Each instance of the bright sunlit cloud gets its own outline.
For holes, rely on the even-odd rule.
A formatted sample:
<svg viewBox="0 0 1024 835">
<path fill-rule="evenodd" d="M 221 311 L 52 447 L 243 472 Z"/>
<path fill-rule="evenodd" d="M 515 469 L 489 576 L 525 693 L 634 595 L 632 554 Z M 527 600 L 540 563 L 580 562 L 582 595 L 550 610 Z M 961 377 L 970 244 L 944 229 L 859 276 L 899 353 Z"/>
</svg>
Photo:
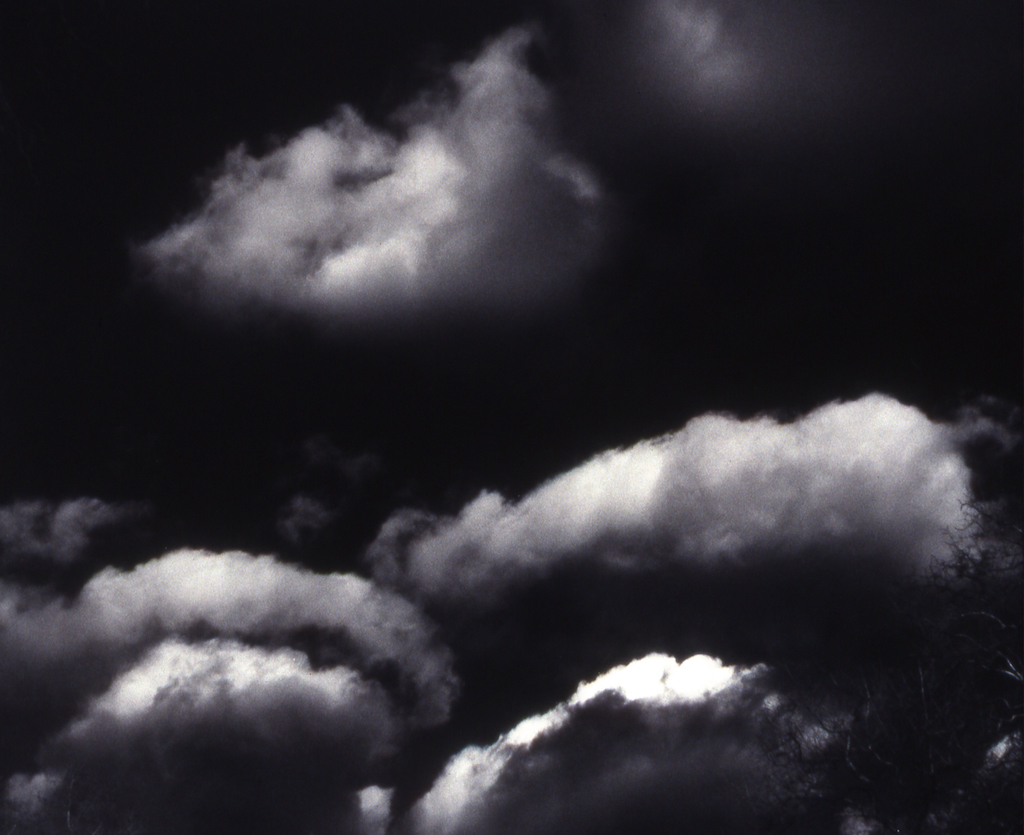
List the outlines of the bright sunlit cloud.
<svg viewBox="0 0 1024 835">
<path fill-rule="evenodd" d="M 516 503 L 486 491 L 453 518 L 430 519 L 398 513 L 385 525 L 368 555 L 380 579 L 404 585 L 431 598 L 485 603 L 504 590 L 529 582 L 572 560 L 595 560 L 624 568 L 650 568 L 666 561 L 712 565 L 753 557 L 821 552 L 822 558 L 885 559 L 891 566 L 915 567 L 947 552 L 949 532 L 965 524 L 970 474 L 958 448 L 963 429 L 932 421 L 917 409 L 877 394 L 855 401 L 826 405 L 789 424 L 765 417 L 745 421 L 715 414 L 698 417 L 674 434 L 602 454 L 536 489 Z"/>
<path fill-rule="evenodd" d="M 581 683 L 573 696 L 546 713 L 527 718 L 486 748 L 470 746 L 452 758 L 429 792 L 420 799 L 409 815 L 413 832 L 434 835 L 473 831 L 475 817 L 487 814 L 489 802 L 500 798 L 499 784 L 516 757 L 527 756 L 539 740 L 567 730 L 580 719 L 580 709 L 602 697 L 610 697 L 620 704 L 631 704 L 656 713 L 678 709 L 685 717 L 686 706 L 709 700 L 731 686 L 737 686 L 754 671 L 725 665 L 716 659 L 699 654 L 681 662 L 662 654 L 652 654 L 611 670 L 590 682 Z M 551 759 L 552 755 L 538 754 L 540 762 Z"/>
<path fill-rule="evenodd" d="M 551 94 L 527 68 L 524 57 L 533 37 L 528 30 L 517 27 L 489 44 L 475 60 L 452 67 L 453 96 L 427 98 L 396 115 L 404 127 L 400 135 L 370 125 L 348 106 L 324 125 L 311 127 L 261 159 L 238 149 L 230 153 L 201 210 L 144 246 L 140 252 L 157 282 L 171 293 L 194 294 L 209 308 L 239 315 L 252 308 L 297 312 L 325 323 L 386 325 L 461 311 L 500 313 L 533 309 L 566 296 L 597 253 L 602 190 L 587 167 L 554 144 Z"/>
</svg>

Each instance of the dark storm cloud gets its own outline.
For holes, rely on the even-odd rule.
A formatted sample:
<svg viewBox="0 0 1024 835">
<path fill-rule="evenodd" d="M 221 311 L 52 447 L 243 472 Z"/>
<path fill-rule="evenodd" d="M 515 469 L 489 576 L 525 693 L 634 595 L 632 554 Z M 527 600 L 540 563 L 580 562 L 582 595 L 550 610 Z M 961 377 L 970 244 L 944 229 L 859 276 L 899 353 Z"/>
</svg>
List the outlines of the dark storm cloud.
<svg viewBox="0 0 1024 835">
<path fill-rule="evenodd" d="M 451 94 L 430 94 L 395 115 L 402 128 L 397 134 L 368 125 L 356 111 L 347 107 L 325 124 L 304 131 L 261 159 L 238 149 L 230 154 L 202 209 L 143 247 L 142 253 L 161 286 L 228 313 L 259 307 L 295 312 L 326 323 L 385 324 L 469 309 L 502 312 L 532 308 L 562 297 L 596 255 L 603 194 L 585 165 L 558 149 L 554 141 L 551 95 L 524 63 L 533 35 L 525 29 L 512 29 L 485 47 L 475 60 L 451 68 Z"/>
<path fill-rule="evenodd" d="M 420 512 L 395 513 L 368 552 L 377 577 L 438 602 L 489 606 L 511 589 L 521 588 L 581 559 L 615 570 L 639 571 L 682 565 L 724 568 L 800 554 L 857 565 L 858 560 L 881 558 L 893 568 L 914 569 L 947 552 L 949 532 L 966 524 L 964 502 L 970 498 L 969 471 L 957 446 L 965 428 L 934 422 L 918 410 L 879 394 L 856 401 L 830 404 L 788 424 L 766 417 L 744 421 L 725 415 L 698 416 L 675 434 L 604 453 L 548 482 L 514 503 L 495 493 L 485 491 L 454 517 L 436 518 Z"/>
<path fill-rule="evenodd" d="M 653 654 L 613 669 L 578 688 L 572 698 L 543 714 L 526 719 L 487 748 L 471 746 L 453 757 L 428 793 L 413 807 L 397 831 L 418 835 L 455 835 L 461 833 L 675 832 L 684 820 L 688 832 L 747 832 L 753 823 L 752 794 L 760 788 L 756 770 L 763 765 L 752 732 L 765 695 L 755 684 L 759 670 L 728 667 L 706 656 L 694 656 L 681 663 L 666 655 Z"/>
<path fill-rule="evenodd" d="M 55 504 L 44 500 L 24 501 L 0 507 L 0 567 L 32 561 L 42 561 L 65 565 L 76 561 L 87 549 L 95 532 L 137 520 L 146 510 L 144 505 L 137 503 L 108 503 L 96 498 L 80 498 Z"/>
</svg>

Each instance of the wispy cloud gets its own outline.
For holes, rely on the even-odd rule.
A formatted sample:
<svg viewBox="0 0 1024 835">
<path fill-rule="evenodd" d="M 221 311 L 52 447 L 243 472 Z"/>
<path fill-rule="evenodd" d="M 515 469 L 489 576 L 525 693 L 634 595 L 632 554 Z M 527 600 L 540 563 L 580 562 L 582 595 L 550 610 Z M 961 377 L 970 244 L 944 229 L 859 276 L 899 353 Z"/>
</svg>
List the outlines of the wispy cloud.
<svg viewBox="0 0 1024 835">
<path fill-rule="evenodd" d="M 512 503 L 496 493 L 484 492 L 454 517 L 435 518 L 422 513 L 398 512 L 385 525 L 368 554 L 378 577 L 434 600 L 481 604 L 583 558 L 623 569 L 646 569 L 670 563 L 713 565 L 818 553 L 820 559 L 884 559 L 892 566 L 913 567 L 947 551 L 946 533 L 966 521 L 963 502 L 969 498 L 969 471 L 958 449 L 959 429 L 931 420 L 918 410 L 884 396 L 872 395 L 857 401 L 830 404 L 788 424 L 766 417 L 744 421 L 723 414 L 698 417 L 674 434 L 601 454 Z"/>
<path fill-rule="evenodd" d="M 84 554 L 95 532 L 136 520 L 145 512 L 145 506 L 139 503 L 108 503 L 96 498 L 79 498 L 55 504 L 44 500 L 21 501 L 0 508 L 0 567 L 39 561 L 65 565 L 72 563 Z"/>
<path fill-rule="evenodd" d="M 160 285 L 223 312 L 242 312 L 255 307 L 301 313 L 327 323 L 384 324 L 470 310 L 498 313 L 532 308 L 564 295 L 595 255 L 603 195 L 591 172 L 556 145 L 550 92 L 526 67 L 525 56 L 533 35 L 517 27 L 488 45 L 475 60 L 451 67 L 451 94 L 426 97 L 395 115 L 402 130 L 393 132 L 369 125 L 348 106 L 324 125 L 307 129 L 267 156 L 257 159 L 239 148 L 229 155 L 201 210 L 142 247 L 141 253 Z"/>
</svg>

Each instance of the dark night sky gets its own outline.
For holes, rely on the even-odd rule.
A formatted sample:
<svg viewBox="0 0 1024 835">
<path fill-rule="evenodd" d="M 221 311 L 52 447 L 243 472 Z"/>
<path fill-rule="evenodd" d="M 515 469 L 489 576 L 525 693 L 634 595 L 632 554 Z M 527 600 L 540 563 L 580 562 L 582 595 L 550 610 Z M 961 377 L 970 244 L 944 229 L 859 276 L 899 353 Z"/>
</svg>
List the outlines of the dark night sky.
<svg viewBox="0 0 1024 835">
<path fill-rule="evenodd" d="M 747 554 L 794 551 L 796 563 L 732 581 L 687 568 L 625 581 L 621 600 L 604 611 L 614 581 L 585 568 L 636 535 L 633 521 L 604 535 L 551 534 L 552 518 L 572 519 L 573 500 L 532 491 L 597 454 L 672 432 L 708 412 L 735 415 L 722 437 L 773 418 L 812 428 L 825 403 L 856 400 L 866 411 L 804 434 L 772 485 L 843 458 L 847 437 L 896 419 L 899 443 L 922 451 L 879 468 L 881 481 L 948 455 L 971 466 L 977 497 L 1019 492 L 1022 359 L 1022 116 L 1020 8 L 1005 2 L 687 0 L 379 3 L 13 0 L 0 11 L 0 539 L 5 595 L 73 593 L 105 564 L 127 569 L 179 547 L 278 555 L 275 571 L 359 572 L 437 622 L 465 691 L 451 724 L 409 719 L 418 738 L 365 774 L 326 743 L 309 756 L 318 778 L 279 787 L 282 811 L 340 780 L 351 803 L 320 831 L 378 831 L 357 820 L 352 792 L 376 784 L 396 788 L 396 808 L 410 805 L 463 743 L 489 744 L 504 729 L 569 697 L 577 683 L 645 652 L 709 652 L 748 664 L 774 658 L 808 624 L 828 633 L 826 611 L 783 617 L 769 604 L 745 604 L 766 584 L 780 601 L 833 584 L 834 574 L 798 571 L 818 533 L 754 535 L 731 516 L 748 498 L 718 497 Z M 85 742 L 51 737 L 134 663 L 147 645 L 126 640 L 97 649 L 96 673 L 53 665 L 31 674 L 73 682 L 35 714 L 8 691 L 7 715 L 33 718 L 1 759 L 2 777 L 107 762 Z M 325 645 L 351 627 L 311 615 L 302 639 L 219 625 L 198 603 L 193 628 L 165 627 L 173 640 L 241 640 L 251 647 Z M 836 481 L 836 503 L 865 529 L 829 547 L 844 555 L 907 547 L 901 522 L 858 507 L 863 494 Z M 217 755 L 180 755 L 244 807 L 242 784 L 277 785 L 257 761 L 230 761 L 228 741 Z M 702 553 L 707 514 L 673 504 L 676 522 L 653 522 L 643 547 Z M 208 826 L 258 826 L 229 803 L 204 800 L 179 779 L 180 831 L 199 831 L 188 810 L 211 810 Z M 499 545 L 477 541 L 481 490 L 523 500 Z M 547 585 L 497 566 L 528 550 L 565 567 Z M 528 785 L 506 799 L 511 827 L 527 801 L 551 812 L 533 831 L 571 831 Z M 462 577 L 457 547 L 418 523 L 469 537 L 485 573 Z M 638 798 L 679 780 L 700 795 L 694 763 L 683 761 L 645 784 Z M 740 715 L 718 716 L 701 745 L 743 734 Z M 399 579 L 388 575 L 389 529 L 406 536 Z M 423 811 L 395 823 L 409 833 L 441 832 Z M 140 778 L 139 808 L 159 808 L 157 784 Z M 686 450 L 671 495 L 694 489 Z M 365 732 L 344 725 L 339 740 L 362 752 Z M 522 670 L 520 690 L 501 686 L 508 670 L 497 654 Z M 443 568 L 452 587 L 442 595 L 425 578 Z M 5 637 L 6 670 L 26 651 Z M 304 749 L 278 739 L 280 763 Z M 282 832 L 285 810 L 257 825 Z M 580 797 L 596 790 L 577 774 Z"/>
</svg>

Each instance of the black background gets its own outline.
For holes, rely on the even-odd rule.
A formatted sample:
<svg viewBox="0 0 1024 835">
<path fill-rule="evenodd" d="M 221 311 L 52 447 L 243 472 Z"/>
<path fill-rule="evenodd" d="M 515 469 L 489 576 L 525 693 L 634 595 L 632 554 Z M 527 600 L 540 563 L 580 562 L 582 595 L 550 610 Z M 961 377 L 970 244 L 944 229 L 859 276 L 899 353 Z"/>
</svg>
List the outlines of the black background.
<svg viewBox="0 0 1024 835">
<path fill-rule="evenodd" d="M 289 551 L 273 525 L 281 504 L 312 479 L 303 444 L 320 435 L 345 455 L 374 454 L 382 464 L 368 487 L 322 482 L 319 490 L 359 492 L 326 540 L 286 555 L 335 568 L 351 567 L 387 512 L 402 503 L 452 511 L 485 486 L 515 496 L 597 451 L 675 429 L 706 409 L 790 416 L 832 399 L 883 390 L 941 417 L 983 395 L 1021 403 L 1021 44 L 1019 8 L 1011 3 L 858 3 L 817 7 L 843 38 L 794 57 L 813 81 L 788 93 L 788 113 L 736 125 L 664 120 L 638 100 L 600 41 L 620 6 L 594 3 L 580 25 L 570 4 L 375 3 L 371 6 L 291 0 L 287 3 L 14 0 L 0 12 L 2 230 L 0 236 L 0 501 L 85 495 L 152 502 L 147 557 L 173 545 Z M 614 202 L 606 257 L 574 302 L 525 323 L 481 323 L 368 338 L 310 329 L 301 321 L 227 323 L 199 314 L 137 282 L 130 251 L 199 205 L 202 179 L 239 142 L 257 153 L 351 103 L 376 123 L 510 24 L 539 19 L 548 35 L 535 60 L 555 94 L 566 146 L 594 166 Z M 809 6 L 793 3 L 787 19 L 799 21 Z"/>
</svg>

